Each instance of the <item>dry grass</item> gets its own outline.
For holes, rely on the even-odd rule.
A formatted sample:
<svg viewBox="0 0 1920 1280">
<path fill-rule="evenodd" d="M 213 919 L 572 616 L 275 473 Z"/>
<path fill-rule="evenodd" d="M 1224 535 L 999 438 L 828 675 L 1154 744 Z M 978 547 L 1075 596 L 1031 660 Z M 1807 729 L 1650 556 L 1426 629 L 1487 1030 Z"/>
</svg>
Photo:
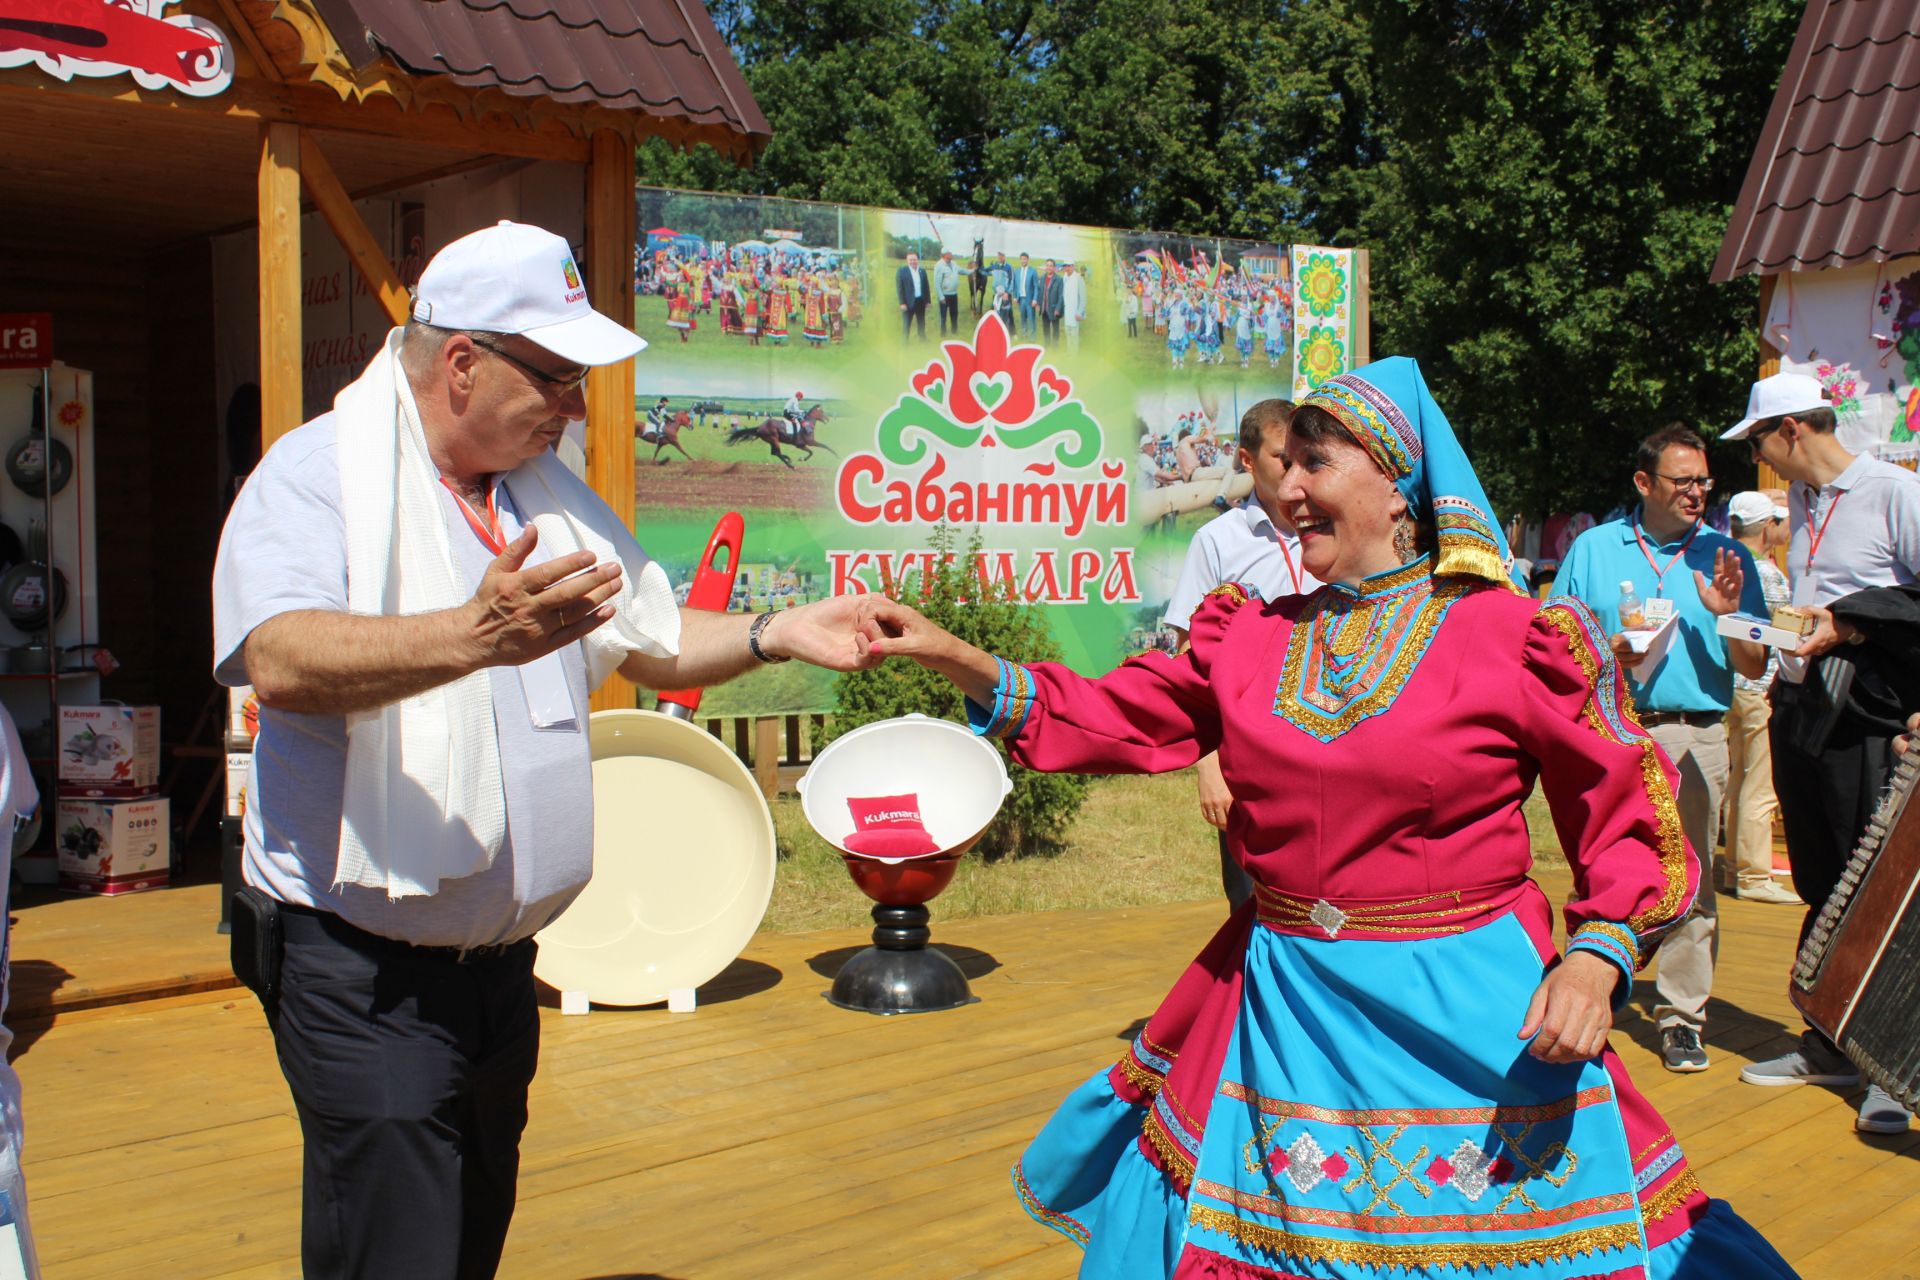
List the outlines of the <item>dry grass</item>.
<svg viewBox="0 0 1920 1280">
<path fill-rule="evenodd" d="M 1221 896 L 1214 831 L 1199 818 L 1193 773 L 1186 771 L 1159 777 L 1097 778 L 1071 831 L 1068 849 L 1058 856 L 1008 860 L 990 865 L 973 856 L 963 860 L 951 885 L 932 904 L 936 920 L 1066 909 L 1093 909 L 1203 900 Z M 871 903 L 854 888 L 837 854 L 814 834 L 803 818 L 797 798 L 788 795 L 773 806 L 780 856 L 772 902 L 762 927 L 769 933 L 867 925 Z M 1564 862 L 1543 802 L 1537 794 L 1526 806 L 1536 859 L 1549 864 Z"/>
</svg>

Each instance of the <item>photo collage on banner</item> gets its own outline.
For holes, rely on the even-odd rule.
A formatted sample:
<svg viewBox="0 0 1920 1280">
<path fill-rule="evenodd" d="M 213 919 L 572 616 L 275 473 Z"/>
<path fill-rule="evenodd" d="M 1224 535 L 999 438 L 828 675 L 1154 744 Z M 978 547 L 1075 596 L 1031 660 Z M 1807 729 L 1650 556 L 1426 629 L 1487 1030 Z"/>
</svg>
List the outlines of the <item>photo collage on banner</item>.
<svg viewBox="0 0 1920 1280">
<path fill-rule="evenodd" d="M 1315 368 L 1316 382 L 1344 370 L 1352 344 L 1352 253 L 1323 249 L 1343 296 L 1309 317 L 1295 305 L 1298 248 L 1249 242 L 640 188 L 635 330 L 651 344 L 636 362 L 636 532 L 677 583 L 688 580 L 717 517 L 732 509 L 747 517 L 735 612 L 790 607 L 848 590 L 888 590 L 924 572 L 939 525 L 949 525 L 960 550 L 980 536 L 973 573 L 1042 607 L 1070 666 L 1092 673 L 1171 638 L 1158 623 L 1193 531 L 1252 489 L 1234 462 L 1239 417 L 1257 400 L 1296 393 L 1295 352 L 1311 327 L 1337 334 L 1340 359 Z M 709 692 L 702 711 L 721 716 L 831 710 L 831 675 L 786 663 Z"/>
</svg>

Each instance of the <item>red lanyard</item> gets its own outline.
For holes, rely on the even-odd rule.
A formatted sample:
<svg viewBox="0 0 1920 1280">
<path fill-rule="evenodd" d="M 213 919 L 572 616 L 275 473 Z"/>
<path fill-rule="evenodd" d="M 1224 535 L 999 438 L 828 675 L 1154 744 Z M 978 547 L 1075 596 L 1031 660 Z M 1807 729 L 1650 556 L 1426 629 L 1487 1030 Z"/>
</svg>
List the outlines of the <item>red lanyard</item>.
<svg viewBox="0 0 1920 1280">
<path fill-rule="evenodd" d="M 1845 496 L 1846 490 L 1836 492 L 1817 530 L 1810 531 L 1807 571 L 1811 574 L 1819 547 L 1829 524 L 1841 500 Z"/>
<path fill-rule="evenodd" d="M 1696 522 L 1689 531 L 1675 555 L 1662 567 L 1657 564 L 1636 520 L 1634 524 L 1634 533 L 1640 548 L 1649 565 L 1656 572 L 1656 596 L 1664 596 L 1664 576 L 1684 555 L 1688 547 L 1698 532 L 1701 523 Z"/>
<path fill-rule="evenodd" d="M 1304 594 L 1299 570 L 1283 536 L 1277 528 L 1275 542 L 1286 564 L 1293 586 L 1295 595 Z"/>
<path fill-rule="evenodd" d="M 468 524 L 484 545 L 497 555 L 504 554 L 507 544 L 495 500 L 495 486 L 489 484 L 487 492 L 486 521 L 482 521 L 455 484 L 443 476 L 441 482 L 455 498 Z"/>
</svg>

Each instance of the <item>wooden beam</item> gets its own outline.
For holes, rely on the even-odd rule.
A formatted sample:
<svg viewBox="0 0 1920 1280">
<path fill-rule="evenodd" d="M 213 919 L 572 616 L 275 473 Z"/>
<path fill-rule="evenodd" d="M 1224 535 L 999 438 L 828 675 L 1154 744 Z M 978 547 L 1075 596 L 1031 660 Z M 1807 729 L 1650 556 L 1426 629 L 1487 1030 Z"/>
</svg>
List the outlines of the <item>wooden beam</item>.
<svg viewBox="0 0 1920 1280">
<path fill-rule="evenodd" d="M 275 85 L 285 84 L 285 78 L 261 41 L 258 33 L 242 12 L 237 0 L 216 0 L 219 11 L 227 19 L 226 26 L 246 49 L 261 78 Z"/>
<path fill-rule="evenodd" d="M 301 340 L 300 129 L 294 124 L 272 122 L 261 125 L 258 181 L 261 432 L 263 450 L 301 423 L 303 415 Z"/>
<path fill-rule="evenodd" d="M 404 324 L 410 312 L 410 297 L 395 268 L 370 231 L 332 169 L 311 130 L 299 130 L 299 177 L 315 204 L 394 325 Z"/>
<path fill-rule="evenodd" d="M 634 149 L 628 139 L 609 129 L 593 134 L 587 174 L 586 212 L 587 258 L 585 266 L 589 297 L 596 309 L 631 329 L 635 319 L 633 267 L 636 223 Z M 587 384 L 588 421 L 587 428 L 588 481 L 627 527 L 634 525 L 635 477 L 633 434 L 635 377 L 631 360 L 593 369 Z M 616 674 L 593 694 L 592 707 L 596 710 L 634 707 L 636 699 L 635 687 Z"/>
<path fill-rule="evenodd" d="M 1766 324 L 1779 277 L 1775 275 L 1761 276 L 1758 315 L 1758 336 L 1759 360 L 1757 377 L 1766 378 L 1780 372 L 1782 352 L 1769 341 Z M 1773 467 L 1761 461 L 1758 465 L 1757 485 L 1761 489 L 1784 489 L 1786 485 L 1783 479 Z M 1785 548 L 1780 548 L 1775 553 L 1775 562 L 1785 569 Z"/>
</svg>

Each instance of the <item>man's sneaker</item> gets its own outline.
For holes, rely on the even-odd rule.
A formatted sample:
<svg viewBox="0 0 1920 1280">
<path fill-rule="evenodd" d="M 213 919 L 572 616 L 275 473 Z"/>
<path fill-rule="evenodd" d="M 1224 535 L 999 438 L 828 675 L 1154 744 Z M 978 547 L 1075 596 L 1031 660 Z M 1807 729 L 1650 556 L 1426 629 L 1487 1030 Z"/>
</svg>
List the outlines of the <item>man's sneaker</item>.
<svg viewBox="0 0 1920 1280">
<path fill-rule="evenodd" d="M 1810 1031 L 1802 1034 L 1800 1048 L 1776 1058 L 1748 1065 L 1741 1070 L 1741 1080 L 1750 1084 L 1775 1087 L 1811 1084 L 1848 1088 L 1858 1084 L 1860 1077 L 1858 1071 L 1849 1060 L 1828 1047 Z"/>
<path fill-rule="evenodd" d="M 1856 1122 L 1856 1128 L 1859 1132 L 1878 1134 L 1903 1134 L 1908 1130 L 1912 1114 L 1878 1085 L 1871 1085 L 1861 1104 Z"/>
<path fill-rule="evenodd" d="M 1709 1061 L 1697 1029 L 1684 1025 L 1674 1025 L 1662 1029 L 1662 1057 L 1667 1070 L 1678 1072 L 1698 1072 L 1708 1069 Z"/>
<path fill-rule="evenodd" d="M 1739 900 L 1786 905 L 1802 906 L 1806 904 L 1795 893 L 1776 883 L 1770 882 L 1755 888 L 1739 888 L 1738 893 Z"/>
</svg>

